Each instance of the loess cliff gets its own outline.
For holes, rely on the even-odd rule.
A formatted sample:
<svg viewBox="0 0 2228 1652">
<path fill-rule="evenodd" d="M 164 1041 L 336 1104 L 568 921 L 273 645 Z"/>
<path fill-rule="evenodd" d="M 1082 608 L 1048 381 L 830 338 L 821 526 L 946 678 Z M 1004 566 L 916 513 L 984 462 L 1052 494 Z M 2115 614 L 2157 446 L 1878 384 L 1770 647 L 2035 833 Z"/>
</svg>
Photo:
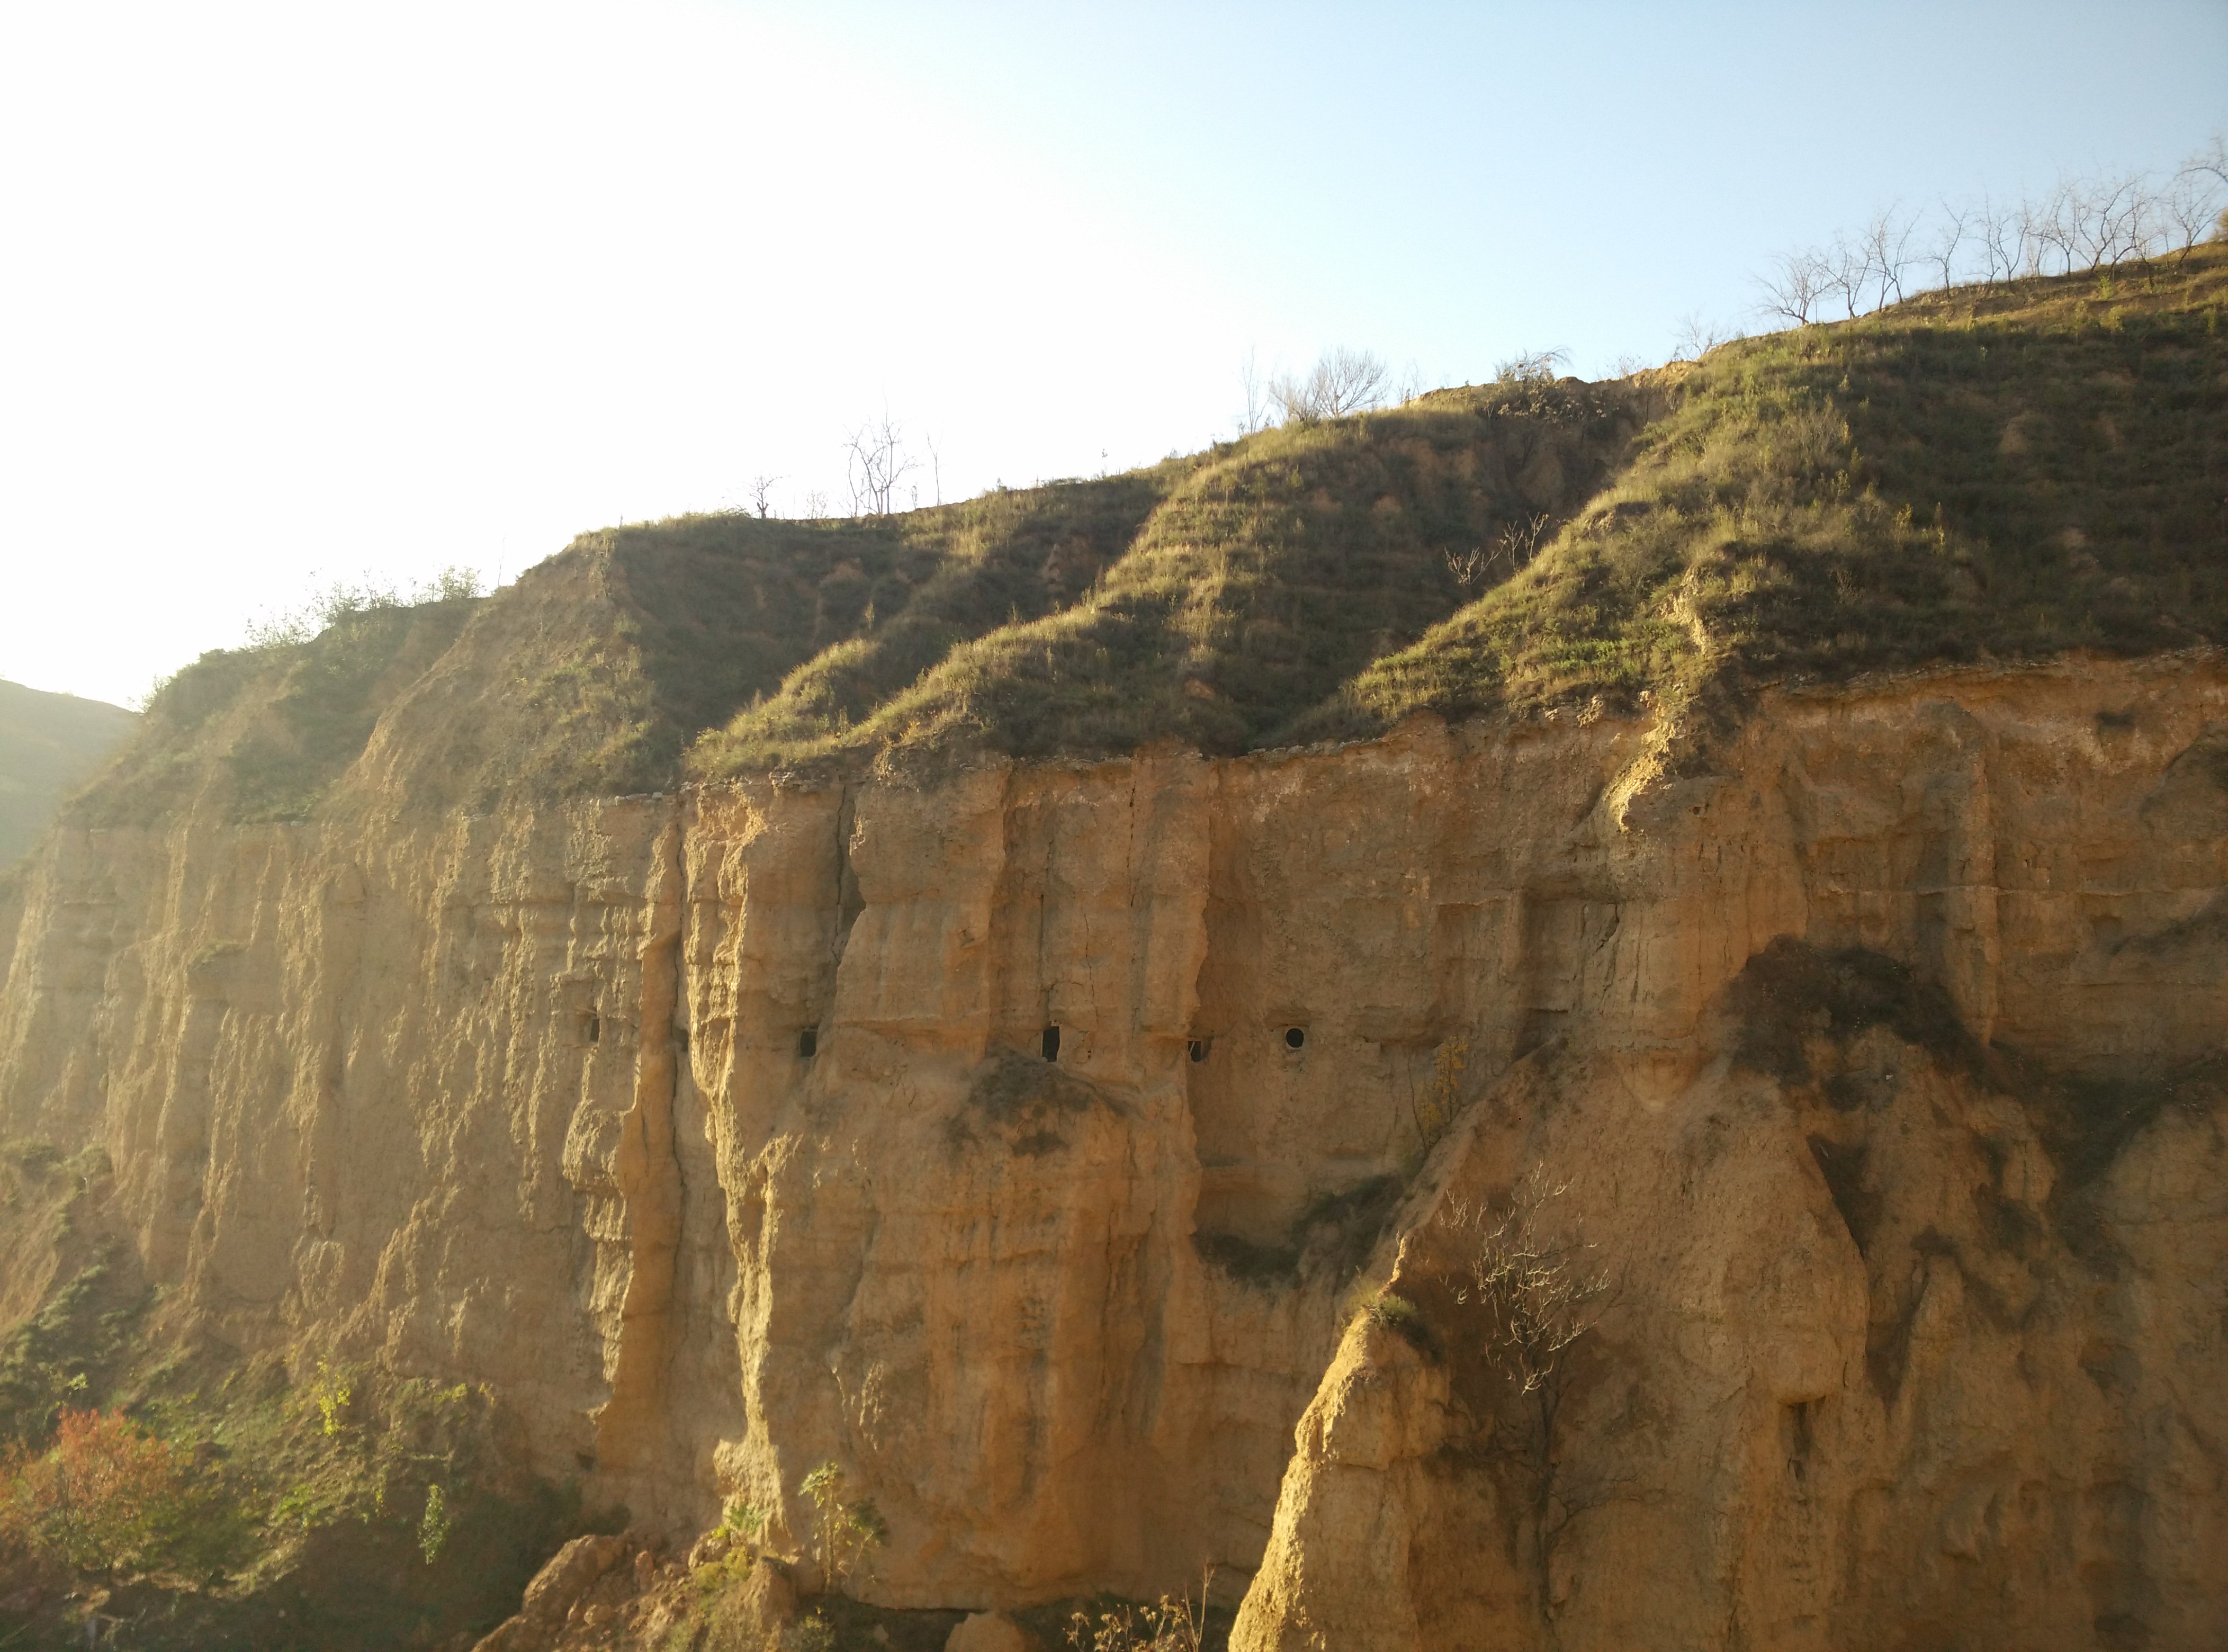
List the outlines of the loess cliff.
<svg viewBox="0 0 2228 1652">
<path fill-rule="evenodd" d="M 1426 410 L 1362 456 L 1317 435 L 928 522 L 715 546 L 716 524 L 571 550 L 488 603 L 378 614 L 297 656 L 204 660 L 150 712 L 150 732 L 0 890 L 0 1135 L 102 1156 L 95 1223 L 151 1296 L 144 1341 L 227 1365 L 349 1360 L 496 1396 L 509 1465 L 677 1543 L 747 1505 L 777 1553 L 806 1544 L 805 1473 L 832 1461 L 887 1521 L 863 1595 L 888 1608 L 976 1610 L 1181 1589 L 1212 1565 L 1236 1648 L 2203 1648 L 2228 1623 L 2228 695 L 2207 586 L 2137 527 L 2119 573 L 2103 526 L 1985 560 L 1888 500 L 1875 561 L 1920 555 L 1991 657 L 1943 657 L 1916 618 L 1847 587 L 1846 672 L 1768 644 L 1797 597 L 1738 566 L 1743 531 L 1780 570 L 1871 520 L 1841 467 L 1848 522 L 1788 496 L 1686 510 L 1690 547 L 1623 611 L 1611 598 L 1679 515 L 1676 427 L 1707 398 L 1675 384 Z M 1527 1389 L 1474 1268 L 1482 1237 L 1515 1212 L 1593 1297 L 1578 1335 Z M 1543 515 L 1560 538 L 1485 599 L 1424 581 L 1446 539 Z M 2118 583 L 2073 650 L 2020 592 L 2076 555 Z M 29 1323 L 71 1265 L 18 1212 L 0 1310 Z M 1310 650 L 1307 615 L 1405 554 L 1415 581 Z M 1599 646 L 1516 656 L 1508 628 L 1577 592 Z M 2122 480 L 2167 522 L 2222 477 L 2215 430 L 2181 472 Z M 1310 504 L 1314 463 L 1379 490 Z M 2184 400 L 2193 419 L 2225 392 L 2216 352 Z M 1224 569 L 1183 601 L 1168 581 L 1212 551 Z M 1298 486 L 1290 521 L 1246 491 Z"/>
</svg>

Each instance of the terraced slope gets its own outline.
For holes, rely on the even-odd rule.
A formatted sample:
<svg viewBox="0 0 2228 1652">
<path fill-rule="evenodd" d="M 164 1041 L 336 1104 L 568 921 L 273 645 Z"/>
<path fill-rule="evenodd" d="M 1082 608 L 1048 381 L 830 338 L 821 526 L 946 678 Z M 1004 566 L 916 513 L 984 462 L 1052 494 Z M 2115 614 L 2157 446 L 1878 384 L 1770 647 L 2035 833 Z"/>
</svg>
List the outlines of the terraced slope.
<svg viewBox="0 0 2228 1652">
<path fill-rule="evenodd" d="M 1629 701 L 1645 690 L 1738 696 L 1768 682 L 1828 680 L 1931 663 L 2039 657 L 2078 649 L 2126 656 L 2228 638 L 2228 349 L 2218 321 L 2228 291 L 2228 249 L 2216 245 L 2142 273 L 2112 272 L 1930 295 L 1853 323 L 1781 333 L 1720 349 L 1684 379 L 1674 410 L 1645 432 L 1629 466 L 1528 569 L 1408 649 L 1373 664 L 1313 721 L 1322 733 L 1372 733 L 1413 709 L 1526 708 L 1598 694 Z"/>
<path fill-rule="evenodd" d="M 1106 755 L 1168 740 L 1213 754 L 1380 733 L 1412 712 L 1534 714 L 1559 704 L 1656 705 L 1663 760 L 1688 761 L 1764 686 L 1977 660 L 2148 654 L 2228 640 L 2228 246 L 2152 266 L 1931 295 L 1854 323 L 1784 332 L 1721 348 L 1700 364 L 1606 384 L 1534 381 L 1437 392 L 1394 410 L 1275 430 L 1130 474 L 1013 491 L 891 517 L 829 522 L 701 515 L 590 533 L 491 599 L 355 614 L 307 644 L 205 656 L 157 700 L 140 746 L 86 805 L 95 817 L 141 818 L 214 785 L 240 818 L 302 818 L 345 792 L 362 804 L 487 807 L 503 797 L 630 793 L 768 771 L 938 765 L 976 753 Z"/>
</svg>

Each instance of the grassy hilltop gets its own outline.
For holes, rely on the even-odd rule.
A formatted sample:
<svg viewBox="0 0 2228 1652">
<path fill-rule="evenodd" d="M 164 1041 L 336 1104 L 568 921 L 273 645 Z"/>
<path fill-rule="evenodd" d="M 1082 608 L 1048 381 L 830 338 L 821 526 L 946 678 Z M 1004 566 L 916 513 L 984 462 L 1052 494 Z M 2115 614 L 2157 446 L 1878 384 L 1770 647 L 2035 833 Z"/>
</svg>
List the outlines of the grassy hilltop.
<svg viewBox="0 0 2228 1652">
<path fill-rule="evenodd" d="M 1663 708 L 1674 733 L 1721 725 L 1757 687 L 1936 664 L 2031 659 L 2075 650 L 2133 655 L 2228 640 L 2228 245 L 2142 265 L 1939 291 L 1842 324 L 1808 326 L 1719 347 L 1700 362 L 1597 385 L 1536 378 L 1429 394 L 1395 409 L 1274 429 L 1130 474 L 1019 490 L 891 516 L 822 522 L 698 515 L 591 533 L 495 598 L 349 614 L 313 639 L 205 656 L 156 700 L 144 740 L 87 806 L 141 817 L 214 785 L 240 818 L 297 818 L 319 807 L 351 764 L 385 796 L 478 806 L 506 796 L 637 791 L 768 770 L 933 763 L 976 753 L 1102 755 L 1171 739 L 1213 753 L 1378 733 L 1411 713 L 1529 714 L 1560 702 Z"/>
</svg>

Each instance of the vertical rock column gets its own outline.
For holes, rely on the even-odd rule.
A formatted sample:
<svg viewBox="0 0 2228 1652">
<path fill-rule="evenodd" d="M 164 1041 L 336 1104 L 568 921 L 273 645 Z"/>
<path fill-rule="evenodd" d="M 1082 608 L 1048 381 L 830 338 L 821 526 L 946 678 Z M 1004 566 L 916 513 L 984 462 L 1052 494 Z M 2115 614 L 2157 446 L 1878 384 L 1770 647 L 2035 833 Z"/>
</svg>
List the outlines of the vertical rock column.
<svg viewBox="0 0 2228 1652">
<path fill-rule="evenodd" d="M 667 1433 L 666 1376 L 672 1342 L 671 1317 L 675 1254 L 680 1237 L 682 1189 L 674 1137 L 674 1103 L 679 1068 L 675 1024 L 679 992 L 680 943 L 685 902 L 680 824 L 676 817 L 661 833 L 652 859 L 639 951 L 640 1030 L 632 1106 L 622 1118 L 616 1175 L 630 1224 L 631 1271 L 621 1313 L 618 1348 L 610 1397 L 597 1416 L 599 1468 L 612 1480 L 650 1495 L 656 1483 L 656 1447 Z"/>
</svg>

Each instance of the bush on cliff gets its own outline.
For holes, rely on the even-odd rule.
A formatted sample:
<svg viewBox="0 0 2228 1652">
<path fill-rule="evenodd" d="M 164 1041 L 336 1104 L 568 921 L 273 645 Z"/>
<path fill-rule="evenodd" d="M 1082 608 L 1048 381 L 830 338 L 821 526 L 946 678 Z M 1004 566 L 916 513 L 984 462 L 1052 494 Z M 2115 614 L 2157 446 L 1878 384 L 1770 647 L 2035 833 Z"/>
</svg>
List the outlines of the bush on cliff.
<svg viewBox="0 0 2228 1652">
<path fill-rule="evenodd" d="M 0 1541 L 81 1571 L 104 1572 L 128 1566 L 143 1571 L 171 1570 L 199 1577 L 221 1566 L 244 1533 L 237 1510 L 212 1480 L 198 1470 L 189 1457 L 119 1412 L 63 1411 L 52 1444 L 42 1451 L 18 1443 L 0 1458 Z"/>
</svg>

